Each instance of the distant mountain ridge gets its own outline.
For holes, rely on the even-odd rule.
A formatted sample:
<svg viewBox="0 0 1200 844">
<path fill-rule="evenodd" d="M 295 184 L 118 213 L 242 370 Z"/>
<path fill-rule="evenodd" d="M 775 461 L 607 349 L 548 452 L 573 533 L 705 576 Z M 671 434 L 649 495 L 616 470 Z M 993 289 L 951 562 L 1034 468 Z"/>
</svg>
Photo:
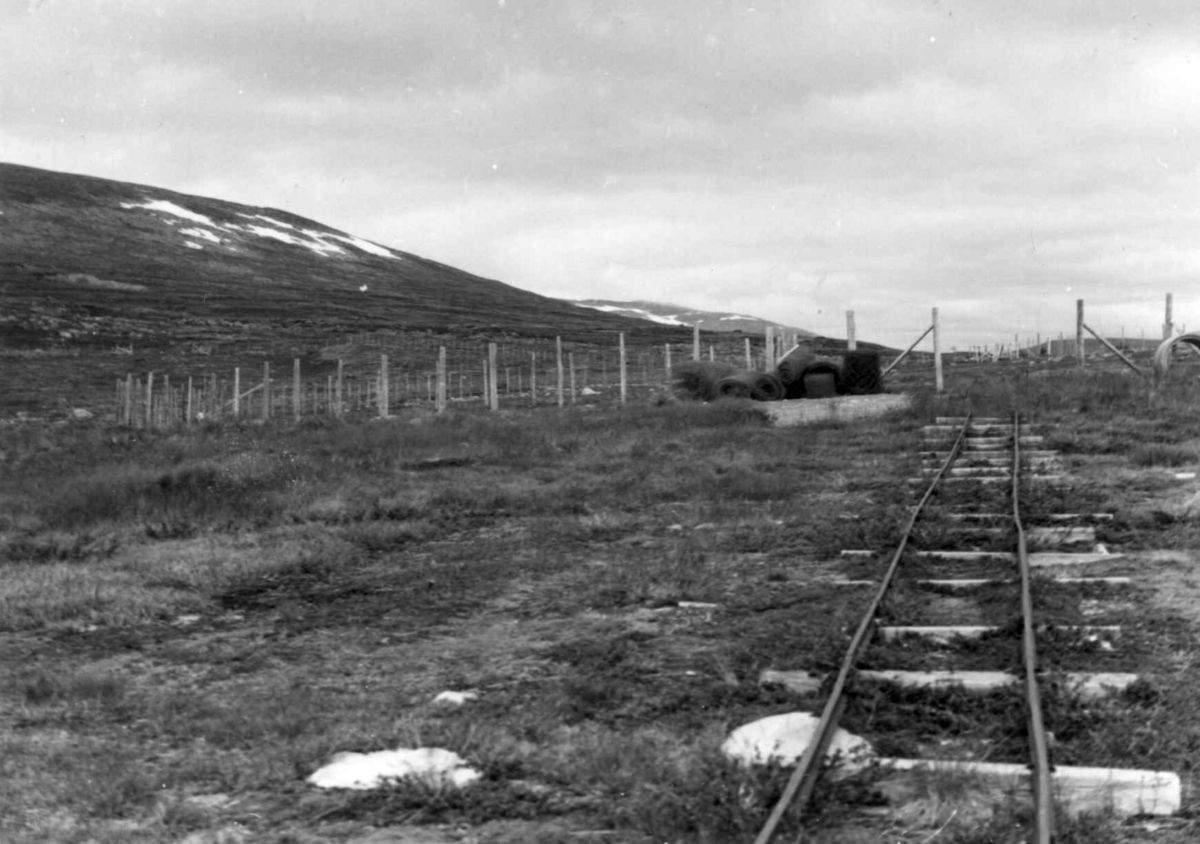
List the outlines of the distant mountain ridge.
<svg viewBox="0 0 1200 844">
<path fill-rule="evenodd" d="M 698 326 L 704 331 L 734 332 L 738 331 L 749 334 L 762 334 L 767 326 L 783 329 L 785 333 L 794 333 L 801 337 L 811 338 L 816 336 L 814 332 L 758 317 L 726 312 L 703 311 L 666 303 L 647 301 L 619 301 L 599 299 L 574 300 L 577 304 L 607 313 L 649 320 L 658 324 L 690 327 Z"/>
</svg>

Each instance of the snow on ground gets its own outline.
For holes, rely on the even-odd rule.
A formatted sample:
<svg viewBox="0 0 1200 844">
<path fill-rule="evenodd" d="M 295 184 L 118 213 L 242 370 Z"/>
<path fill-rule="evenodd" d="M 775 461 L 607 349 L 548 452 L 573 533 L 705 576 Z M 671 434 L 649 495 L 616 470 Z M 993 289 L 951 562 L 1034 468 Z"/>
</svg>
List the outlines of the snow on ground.
<svg viewBox="0 0 1200 844">
<path fill-rule="evenodd" d="M 167 213 L 212 227 L 217 227 L 209 217 L 189 210 L 166 200 L 153 200 L 143 203 L 121 203 L 121 207 L 127 209 L 140 208 Z"/>
<path fill-rule="evenodd" d="M 237 233 L 248 233 L 277 240 L 292 245 L 302 246 L 324 256 L 338 255 L 345 256 L 350 255 L 346 249 L 330 240 L 337 240 L 369 254 L 396 259 L 400 257 L 384 247 L 356 237 L 308 229 L 298 230 L 296 226 L 262 214 L 246 214 L 238 212 L 238 216 L 252 220 L 260 220 L 270 225 L 250 224 L 216 223 L 209 217 L 192 211 L 167 200 L 150 200 L 142 203 L 121 203 L 121 207 L 127 209 L 140 208 L 164 213 L 223 231 Z M 219 244 L 223 241 L 210 231 L 193 228 L 179 230 L 181 234 Z M 174 226 L 177 221 L 165 218 L 164 223 Z M 193 248 L 203 248 L 191 241 L 186 244 Z"/>
<path fill-rule="evenodd" d="M 185 241 L 185 245 L 189 248 L 201 250 L 203 249 L 203 246 L 197 243 L 190 241 Z"/>
<path fill-rule="evenodd" d="M 361 250 L 378 256 L 399 259 L 399 257 L 387 249 L 371 242 L 367 241 L 351 236 L 345 236 L 329 234 L 327 236 L 340 240 Z M 316 234 L 306 230 L 305 233 Z"/>
<path fill-rule="evenodd" d="M 179 229 L 180 234 L 187 235 L 209 241 L 217 244 L 221 243 L 221 239 L 210 231 L 203 229 L 193 228 Z"/>
<path fill-rule="evenodd" d="M 657 315 L 641 309 L 609 305 L 593 305 L 578 302 L 574 304 L 604 312 L 620 314 L 644 319 L 661 324 L 677 326 L 690 327 L 688 323 L 683 322 L 674 316 Z"/>
<path fill-rule="evenodd" d="M 266 215 L 259 214 L 255 215 L 246 214 L 238 212 L 238 215 L 250 219 L 260 219 L 266 221 L 279 228 L 294 229 L 294 226 L 285 222 L 277 220 Z"/>
<path fill-rule="evenodd" d="M 384 786 L 390 781 L 405 779 L 422 780 L 434 786 L 451 785 L 459 787 L 467 785 L 481 778 L 480 772 L 467 766 L 464 760 L 455 753 L 441 748 L 421 748 L 413 749 L 400 748 L 372 753 L 341 753 L 334 756 L 331 762 L 309 776 L 308 782 L 320 788 L 340 788 L 364 790 Z"/>
</svg>

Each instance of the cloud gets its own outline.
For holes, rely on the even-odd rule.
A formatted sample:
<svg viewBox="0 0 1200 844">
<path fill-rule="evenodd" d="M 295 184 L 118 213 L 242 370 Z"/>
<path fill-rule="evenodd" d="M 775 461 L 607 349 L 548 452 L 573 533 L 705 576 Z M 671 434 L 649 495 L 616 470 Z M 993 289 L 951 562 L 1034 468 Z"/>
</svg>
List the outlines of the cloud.
<svg viewBox="0 0 1200 844">
<path fill-rule="evenodd" d="M 958 344 L 1070 324 L 1077 295 L 1096 299 L 1095 314 L 1154 315 L 1167 288 L 1182 288 L 1200 269 L 1191 234 L 1200 222 L 1200 105 L 1192 95 L 1200 83 L 1200 18 L 1183 2 L 1142 3 L 1135 8 L 1050 0 L 999 4 L 826 2 L 477 2 L 214 2 L 198 3 L 48 1 L 0 11 L 0 141 L 10 160 L 283 208 L 362 236 L 532 290 L 566 296 L 658 298 L 690 306 L 762 313 L 827 333 L 841 332 L 846 308 L 856 309 L 861 335 L 904 345 L 936 304 Z"/>
</svg>

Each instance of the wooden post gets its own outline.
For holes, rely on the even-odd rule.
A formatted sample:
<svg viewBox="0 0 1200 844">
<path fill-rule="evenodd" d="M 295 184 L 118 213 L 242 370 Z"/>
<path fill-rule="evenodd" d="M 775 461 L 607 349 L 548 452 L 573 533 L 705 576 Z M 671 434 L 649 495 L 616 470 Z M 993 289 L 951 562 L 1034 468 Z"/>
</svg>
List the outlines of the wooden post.
<svg viewBox="0 0 1200 844">
<path fill-rule="evenodd" d="M 668 379 L 670 378 L 672 366 L 671 357 L 671 350 L 670 343 L 665 343 L 665 373 Z"/>
<path fill-rule="evenodd" d="M 531 375 L 530 379 L 531 401 L 531 406 L 536 406 L 537 402 L 537 362 L 536 351 L 531 351 Z"/>
<path fill-rule="evenodd" d="M 693 360 L 698 361 L 701 359 L 700 337 L 700 329 L 699 325 L 694 326 L 693 341 Z"/>
<path fill-rule="evenodd" d="M 379 418 L 386 419 L 389 414 L 389 387 L 388 358 L 387 354 L 380 354 L 380 364 L 379 387 L 377 393 L 377 397 Z"/>
<path fill-rule="evenodd" d="M 235 366 L 233 380 L 233 394 L 232 401 L 233 417 L 238 418 L 240 414 L 240 400 L 241 396 L 240 383 L 240 368 Z"/>
<path fill-rule="evenodd" d="M 625 404 L 627 395 L 626 349 L 625 342 L 625 335 L 623 331 L 619 335 L 619 356 L 620 378 L 620 402 Z"/>
<path fill-rule="evenodd" d="M 1084 299 L 1077 299 L 1077 306 L 1076 348 L 1077 363 L 1081 367 L 1085 366 L 1084 347 Z"/>
<path fill-rule="evenodd" d="M 932 330 L 934 356 L 935 376 L 935 390 L 940 393 L 944 391 L 944 384 L 942 363 L 939 332 L 938 308 L 934 307 L 932 310 L 932 317 L 933 321 Z"/>
<path fill-rule="evenodd" d="M 339 358 L 337 362 L 337 366 L 334 387 L 334 415 L 339 418 L 343 416 L 345 407 L 344 402 L 344 361 Z"/>
<path fill-rule="evenodd" d="M 561 335 L 556 338 L 557 389 L 558 405 L 561 409 L 564 405 L 564 366 Z"/>
<path fill-rule="evenodd" d="M 294 422 L 299 422 L 301 417 L 302 409 L 302 394 L 300 364 L 300 359 L 294 357 L 293 362 L 293 376 L 292 405 Z"/>
<path fill-rule="evenodd" d="M 125 424 L 132 426 L 134 420 L 133 416 L 134 398 L 134 383 L 132 373 L 128 373 L 126 379 L 125 402 Z"/>
<path fill-rule="evenodd" d="M 847 343 L 846 347 L 848 351 L 852 351 L 856 350 L 856 333 L 855 314 L 853 310 L 846 310 L 847 334 Z"/>
<path fill-rule="evenodd" d="M 146 427 L 153 427 L 154 422 L 152 409 L 153 395 L 153 388 L 154 372 L 148 372 L 147 379 L 145 397 L 146 404 L 145 411 L 145 421 Z"/>
<path fill-rule="evenodd" d="M 496 343 L 492 342 L 488 344 L 489 389 L 489 406 L 492 411 L 496 411 L 500 410 L 499 401 L 498 378 L 498 348 Z"/>
<path fill-rule="evenodd" d="M 708 359 L 710 363 L 715 361 L 715 345 L 710 343 L 709 348 L 709 354 Z"/>
<path fill-rule="evenodd" d="M 270 365 L 269 361 L 264 361 L 263 366 L 262 395 L 262 419 L 266 420 L 270 418 L 271 410 L 270 378 Z"/>
<path fill-rule="evenodd" d="M 187 387 L 185 411 L 185 425 L 190 426 L 193 416 L 193 379 L 190 375 L 187 380 Z"/>
<path fill-rule="evenodd" d="M 1163 326 L 1163 340 L 1170 339 L 1174 331 L 1172 309 L 1172 293 L 1167 293 L 1165 301 L 1165 318 Z"/>
<path fill-rule="evenodd" d="M 447 405 L 447 354 L 445 346 L 440 346 L 439 350 L 436 373 L 436 391 L 435 408 L 438 413 L 444 412 Z"/>
<path fill-rule="evenodd" d="M 753 369 L 751 343 L 750 338 L 744 338 L 745 368 L 749 370 Z"/>
<path fill-rule="evenodd" d="M 576 376 L 574 358 L 573 352 L 569 352 L 568 357 L 569 385 L 570 403 L 573 406 L 576 402 Z"/>
</svg>

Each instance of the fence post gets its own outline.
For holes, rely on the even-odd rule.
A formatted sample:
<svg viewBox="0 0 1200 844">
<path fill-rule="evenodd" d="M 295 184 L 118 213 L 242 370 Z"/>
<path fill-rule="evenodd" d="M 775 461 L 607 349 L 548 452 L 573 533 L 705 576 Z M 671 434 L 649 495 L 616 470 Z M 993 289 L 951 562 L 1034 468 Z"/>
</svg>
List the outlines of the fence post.
<svg viewBox="0 0 1200 844">
<path fill-rule="evenodd" d="M 530 379 L 531 401 L 531 406 L 537 406 L 537 362 L 536 351 L 531 351 L 531 374 Z"/>
<path fill-rule="evenodd" d="M 568 359 L 569 386 L 570 404 L 573 406 L 576 402 L 576 372 L 573 352 L 568 352 Z"/>
<path fill-rule="evenodd" d="M 445 346 L 440 346 L 437 367 L 436 410 L 439 413 L 444 412 L 447 404 L 447 355 Z"/>
<path fill-rule="evenodd" d="M 498 352 L 497 344 L 491 341 L 488 345 L 488 370 L 489 376 L 488 380 L 489 388 L 488 400 L 491 411 L 499 411 L 498 368 L 498 362 L 497 358 Z"/>
<path fill-rule="evenodd" d="M 936 391 L 940 393 L 944 391 L 944 384 L 942 363 L 939 332 L 938 307 L 933 307 L 932 312 L 933 325 L 932 329 L 934 353 L 935 379 L 935 385 Z"/>
<path fill-rule="evenodd" d="M 623 405 L 626 402 L 627 392 L 626 349 L 624 332 L 620 332 L 619 337 L 620 400 Z"/>
<path fill-rule="evenodd" d="M 853 310 L 846 310 L 847 332 L 847 350 L 852 351 L 856 350 L 856 331 L 855 314 Z"/>
<path fill-rule="evenodd" d="M 262 418 L 264 421 L 269 419 L 271 414 L 270 373 L 270 365 L 269 361 L 264 361 L 263 365 L 262 396 L 263 400 L 262 409 Z"/>
<path fill-rule="evenodd" d="M 145 424 L 147 428 L 152 428 L 154 423 L 152 410 L 153 404 L 153 386 L 154 374 L 151 370 L 147 376 L 146 393 Z"/>
<path fill-rule="evenodd" d="M 558 405 L 561 409 L 564 405 L 564 367 L 561 336 L 556 336 L 556 343 L 557 369 L 557 383 Z"/>
<path fill-rule="evenodd" d="M 1084 328 L 1084 299 L 1077 299 L 1077 306 L 1076 347 L 1077 364 L 1081 367 L 1085 366 L 1084 349 L 1084 338 L 1083 334 Z"/>
<path fill-rule="evenodd" d="M 190 375 L 187 380 L 187 388 L 185 412 L 185 425 L 190 426 L 193 416 L 193 379 Z"/>
<path fill-rule="evenodd" d="M 1165 301 L 1165 318 L 1163 326 L 1163 340 L 1170 339 L 1174 331 L 1172 309 L 1172 293 L 1167 293 Z"/>
<path fill-rule="evenodd" d="M 133 406 L 134 396 L 133 377 L 132 373 L 127 373 L 126 381 L 125 400 L 125 424 L 133 426 Z"/>
<path fill-rule="evenodd" d="M 665 350 L 665 373 L 667 378 L 670 379 L 672 365 L 671 358 L 671 350 L 670 343 L 666 343 L 664 346 Z"/>
<path fill-rule="evenodd" d="M 747 370 L 752 370 L 753 368 L 751 345 L 750 338 L 746 337 L 744 340 L 745 368 Z"/>
<path fill-rule="evenodd" d="M 700 337 L 700 329 L 699 325 L 694 326 L 693 339 L 693 360 L 698 361 L 701 359 Z"/>
<path fill-rule="evenodd" d="M 301 399 L 301 384 L 300 359 L 294 357 L 293 362 L 293 393 L 292 400 L 294 421 L 298 423 L 300 421 L 302 408 Z"/>
<path fill-rule="evenodd" d="M 380 364 L 379 387 L 377 394 L 378 408 L 379 418 L 386 419 L 389 414 L 389 387 L 388 358 L 387 354 L 381 354 L 380 359 Z"/>
</svg>

